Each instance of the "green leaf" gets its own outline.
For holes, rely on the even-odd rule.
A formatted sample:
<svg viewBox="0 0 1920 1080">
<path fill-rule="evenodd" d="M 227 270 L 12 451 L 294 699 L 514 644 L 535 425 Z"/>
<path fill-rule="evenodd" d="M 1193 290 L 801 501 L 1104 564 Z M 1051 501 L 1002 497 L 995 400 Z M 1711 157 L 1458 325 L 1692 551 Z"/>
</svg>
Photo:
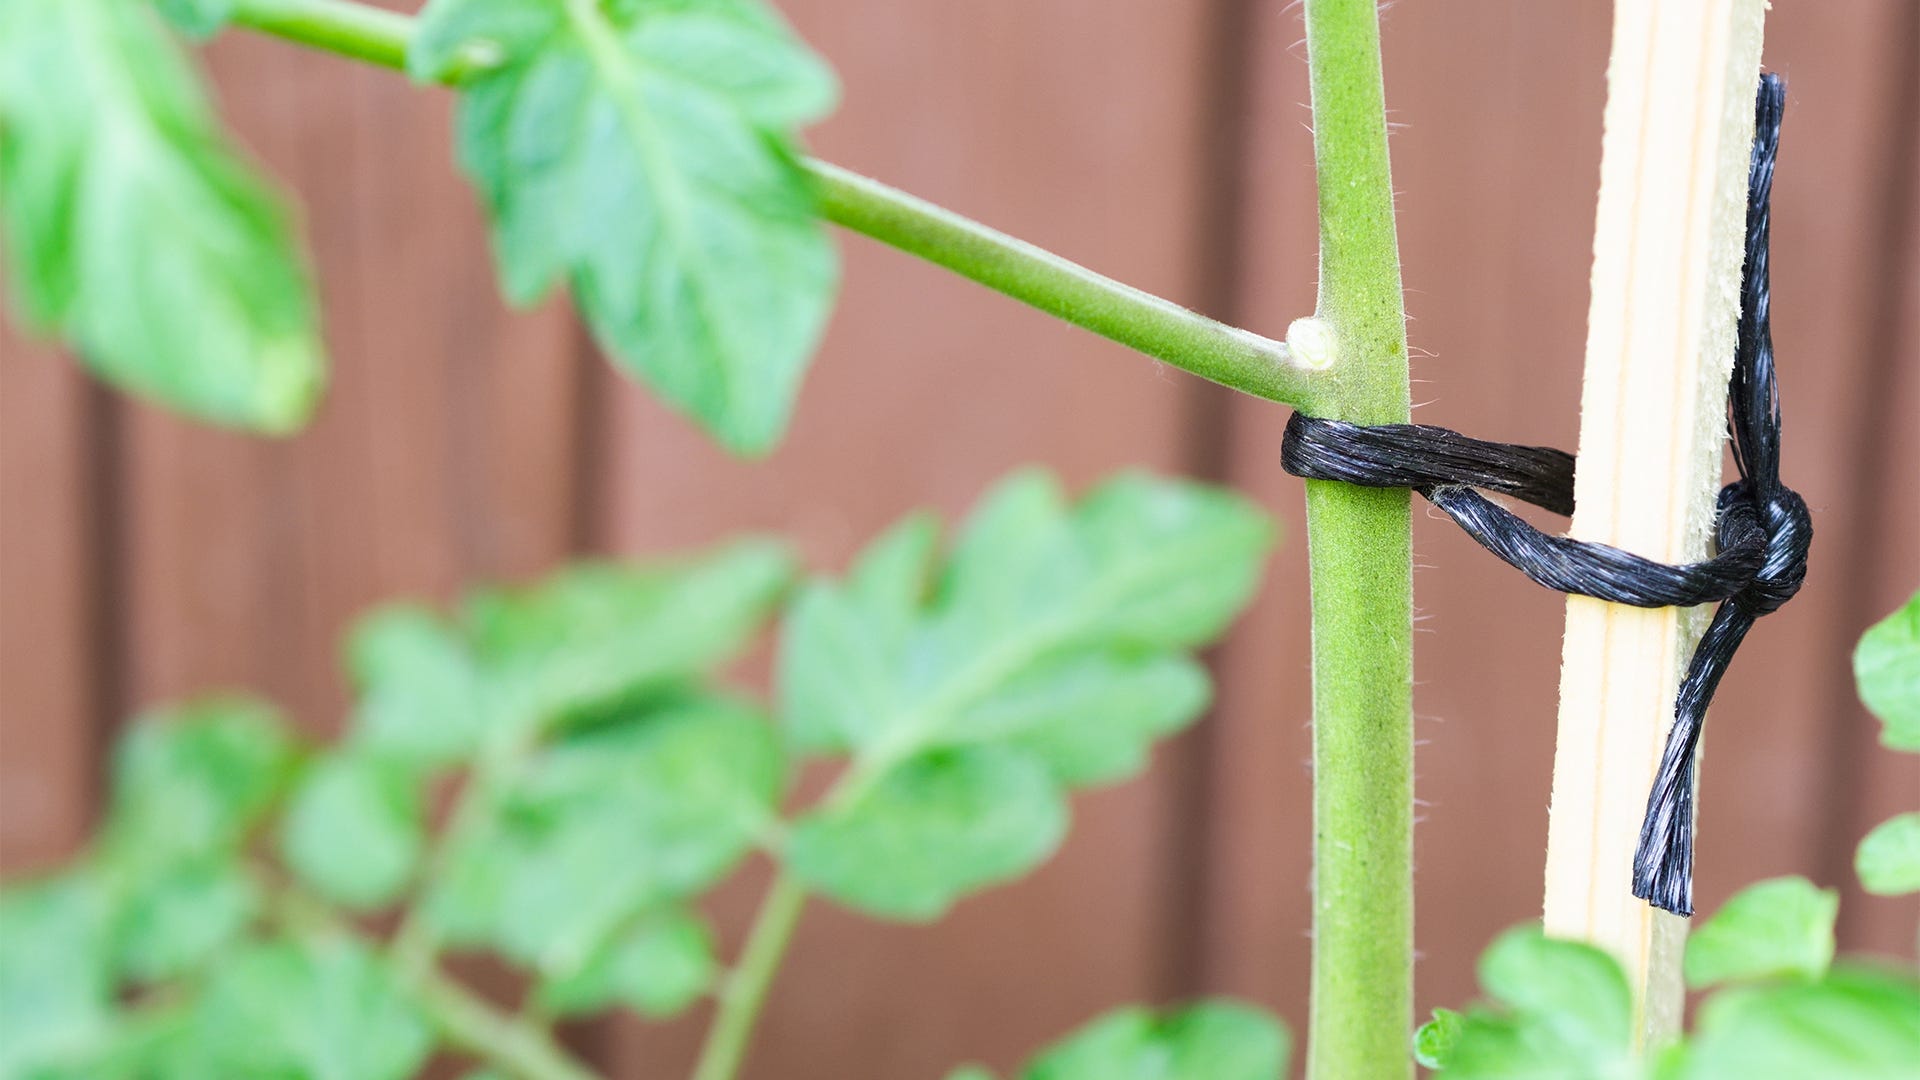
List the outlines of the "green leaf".
<svg viewBox="0 0 1920 1080">
<path fill-rule="evenodd" d="M 413 772 L 394 762 L 351 750 L 325 755 L 308 769 L 293 798 L 280 833 L 280 849 L 289 866 L 321 895 L 352 909 L 369 909 L 384 906 L 400 896 L 418 862 L 425 842 L 422 799 Z"/>
<path fill-rule="evenodd" d="M 588 960 L 585 966 L 565 978 L 546 981 L 536 989 L 536 999 L 542 1007 L 560 1015 L 590 1013 L 621 1002 L 652 1019 L 672 1016 L 694 1002 L 712 985 L 718 973 L 711 931 L 698 919 L 684 911 L 666 910 L 642 918 Z"/>
<path fill-rule="evenodd" d="M 1633 1052 L 1633 1005 L 1626 978 L 1610 956 L 1588 945 L 1546 938 L 1537 927 L 1523 927 L 1504 934 L 1481 956 L 1480 983 L 1499 1009 L 1476 1008 L 1454 1027 L 1452 1045 L 1447 1049 L 1444 1076 L 1458 1080 L 1527 1077 L 1531 1080 L 1604 1080 L 1637 1075 Z"/>
<path fill-rule="evenodd" d="M 1683 968 L 1688 986 L 1696 989 L 1719 983 L 1792 975 L 1816 980 L 1826 971 L 1835 953 L 1834 927 L 1839 901 L 1837 891 L 1819 889 L 1803 878 L 1789 877 L 1760 882 L 1743 889 L 1687 938 Z"/>
<path fill-rule="evenodd" d="M 1865 837 L 1856 851 L 1855 868 L 1865 890 L 1876 895 L 1891 896 L 1920 891 L 1920 811 L 1899 814 L 1880 824 Z"/>
<path fill-rule="evenodd" d="M 947 1075 L 946 1080 L 996 1080 L 996 1075 L 989 1069 L 983 1066 L 971 1064 L 961 1066 L 953 1070 Z"/>
<path fill-rule="evenodd" d="M 433 1045 L 430 1031 L 416 1004 L 400 988 L 390 971 L 360 944 L 343 936 L 300 942 L 256 945 L 219 966 L 198 1010 L 197 1035 L 204 1051 L 219 1065 L 219 1075 L 297 1078 L 301 1080 L 401 1080 L 416 1073 Z"/>
<path fill-rule="evenodd" d="M 659 565 L 585 564 L 569 568 L 528 590 L 481 593 L 469 604 L 466 621 L 476 659 L 486 673 L 495 708 L 539 720 L 616 704 L 637 694 L 660 689 L 718 664 L 738 651 L 761 627 L 791 581 L 794 562 L 784 546 L 761 539 L 729 544 L 695 560 Z"/>
<path fill-rule="evenodd" d="M 189 64 L 141 0 L 12 0 L 0 8 L 0 211 L 15 306 L 28 326 L 60 335 L 105 379 L 204 419 L 274 433 L 290 432 L 306 421 L 325 379 L 312 298 L 287 211 L 278 197 L 224 140 Z M 215 9 L 212 0 L 177 4 L 193 24 Z"/>
<path fill-rule="evenodd" d="M 799 821 L 789 858 L 805 858 L 803 875 L 841 900 L 869 911 L 908 918 L 931 918 L 968 890 L 1020 875 L 1050 854 L 1063 813 L 1059 788 L 1118 780 L 1142 769 L 1152 742 L 1193 720 L 1208 702 L 1208 679 L 1187 652 L 1217 635 L 1251 596 L 1273 536 L 1270 523 L 1254 506 L 1227 493 L 1131 474 L 1106 482 L 1072 508 L 1050 476 L 1033 471 L 1014 474 L 981 500 L 942 567 L 935 564 L 935 529 L 927 518 L 910 519 L 875 541 L 843 584 L 817 582 L 804 589 L 784 624 L 777 676 L 781 719 L 791 745 L 805 752 L 852 754 L 857 787 Z M 990 809 L 984 791 L 999 784 L 1021 797 L 978 823 L 968 815 Z M 888 810 L 862 803 L 883 798 L 912 823 L 887 821 Z M 938 793 L 913 792 L 914 776 L 944 785 Z"/>
<path fill-rule="evenodd" d="M 414 606 L 394 605 L 377 610 L 356 623 L 347 646 L 348 664 L 362 695 L 354 713 L 352 737 L 356 743 L 383 758 L 409 762 L 426 769 L 463 760 L 479 749 L 488 718 L 480 675 L 460 633 L 431 612 Z"/>
<path fill-rule="evenodd" d="M 226 25 L 233 15 L 238 0 L 153 0 L 154 7 L 172 24 L 183 33 L 196 40 L 209 38 Z"/>
<path fill-rule="evenodd" d="M 696 895 L 722 878 L 773 825 L 786 770 L 773 731 L 763 718 L 746 708 L 722 702 L 679 703 L 578 732 L 531 757 L 489 797 L 485 825 L 453 852 L 448 872 L 429 895 L 427 914 L 451 939 L 495 947 L 550 980 L 572 980 L 593 961 L 637 914 L 651 907 Z"/>
<path fill-rule="evenodd" d="M 1466 1021 L 1462 1014 L 1445 1008 L 1435 1008 L 1432 1019 L 1416 1030 L 1414 1041 L 1414 1057 L 1421 1066 L 1437 1070 L 1445 1068 L 1449 1063 Z"/>
<path fill-rule="evenodd" d="M 1883 723 L 1881 742 L 1890 749 L 1920 752 L 1920 593 L 1916 593 L 1905 605 L 1869 629 L 1861 639 L 1854 655 L 1854 669 L 1861 699 Z"/>
<path fill-rule="evenodd" d="M 71 875 L 0 891 L 0 1077 L 26 1077 L 40 1069 L 85 1060 L 110 1032 L 113 986 L 108 967 L 110 913 L 104 892 L 83 876 Z"/>
<path fill-rule="evenodd" d="M 1696 1035 L 1662 1076 L 1664 1080 L 1791 1080 L 1832 1077 L 1850 1080 L 1911 1080 L 1920 1062 L 1920 984 L 1911 973 L 1841 965 L 1819 982 L 1790 982 L 1738 988 L 1715 995 L 1701 1010 Z"/>
<path fill-rule="evenodd" d="M 927 753 L 891 770 L 864 796 L 808 814 L 793 829 L 785 855 L 789 868 L 812 886 L 851 906 L 881 916 L 918 921 L 934 920 L 965 892 L 1018 876 L 1043 861 L 1057 847 L 1067 828 L 1067 805 L 1043 766 L 1030 756 L 989 746 Z"/>
<path fill-rule="evenodd" d="M 235 849 L 282 791 L 296 752 L 276 712 L 268 705 L 244 699 L 208 699 L 150 713 L 137 720 L 120 744 L 115 757 L 112 800 L 105 838 L 105 856 L 119 868 L 138 875 L 145 868 L 162 868 Z"/>
<path fill-rule="evenodd" d="M 1275 1080 L 1284 1075 L 1290 1042 L 1285 1028 L 1263 1011 L 1235 1002 L 1218 1000 L 1199 1003 L 1161 1016 L 1139 1006 L 1117 1010 L 1091 1022 L 1036 1058 L 1022 1074 L 1024 1080 Z"/>
<path fill-rule="evenodd" d="M 257 916 L 262 902 L 258 885 L 233 860 L 209 859 L 187 863 L 131 883 L 124 890 L 113 927 L 117 971 L 135 982 L 157 982 L 199 970 L 237 940 Z"/>
<path fill-rule="evenodd" d="M 532 302 L 564 277 L 599 340 L 628 368 L 738 452 L 765 452 L 783 433 L 800 379 L 825 323 L 837 281 L 836 257 L 814 213 L 813 191 L 795 156 L 791 130 L 830 112 L 838 93 L 831 72 L 766 9 L 743 0 L 620 5 L 537 3 L 532 0 L 433 0 L 424 11 L 408 62 L 416 77 L 435 78 L 456 63 L 463 46 L 485 39 L 505 63 L 464 81 L 457 125 L 460 159 L 490 213 L 504 290 L 515 302 Z"/>
</svg>

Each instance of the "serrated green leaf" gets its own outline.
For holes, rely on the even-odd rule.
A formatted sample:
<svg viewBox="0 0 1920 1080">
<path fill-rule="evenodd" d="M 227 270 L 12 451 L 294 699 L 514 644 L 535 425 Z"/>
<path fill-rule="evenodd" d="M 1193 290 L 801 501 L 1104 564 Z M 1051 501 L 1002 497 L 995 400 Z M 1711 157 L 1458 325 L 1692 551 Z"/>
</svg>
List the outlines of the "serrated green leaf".
<svg viewBox="0 0 1920 1080">
<path fill-rule="evenodd" d="M 717 701 L 676 704 L 570 735 L 556 745 L 535 754 L 491 798 L 486 825 L 453 852 L 448 872 L 429 896 L 427 914 L 452 940 L 491 945 L 554 981 L 577 976 L 640 911 L 697 894 L 723 877 L 772 826 L 785 769 L 771 725 L 749 709 Z"/>
<path fill-rule="evenodd" d="M 347 645 L 348 665 L 362 694 L 354 713 L 351 737 L 356 744 L 380 757 L 428 768 L 455 763 L 478 751 L 489 717 L 480 673 L 460 633 L 431 612 L 414 606 L 394 605 L 379 609 L 355 623 Z"/>
<path fill-rule="evenodd" d="M 225 26 L 234 13 L 237 0 L 152 0 L 154 7 L 176 28 L 193 39 L 207 39 Z"/>
<path fill-rule="evenodd" d="M 15 304 L 28 326 L 59 334 L 105 379 L 204 419 L 274 433 L 290 432 L 306 421 L 325 378 L 312 297 L 286 208 L 225 141 L 189 65 L 142 0 L 13 0 L 0 8 L 0 209 Z M 215 0 L 181 0 L 190 22 L 212 15 Z"/>
<path fill-rule="evenodd" d="M 1284 1075 L 1289 1049 L 1289 1035 L 1281 1024 L 1263 1011 L 1233 1001 L 1206 1001 L 1160 1016 L 1139 1006 L 1117 1010 L 1091 1022 L 1036 1058 L 1022 1074 L 1023 1080 L 1277 1080 Z"/>
<path fill-rule="evenodd" d="M 1854 654 L 1854 670 L 1862 702 L 1883 722 L 1881 742 L 1890 749 L 1920 752 L 1920 593 L 1916 593 L 1905 605 L 1869 629 L 1861 639 Z"/>
<path fill-rule="evenodd" d="M 1270 523 L 1254 506 L 1227 493 L 1130 474 L 1107 482 L 1071 508 L 1054 479 L 1036 470 L 1013 474 L 985 496 L 961 530 L 944 567 L 934 567 L 935 531 L 924 517 L 898 525 L 863 554 L 845 583 L 813 582 L 793 605 L 783 628 L 777 675 L 781 720 L 791 745 L 804 752 L 851 753 L 859 790 L 837 794 L 829 808 L 801 817 L 789 858 L 805 854 L 813 883 L 863 910 L 918 919 L 937 914 L 965 891 L 1024 872 L 1052 850 L 1019 823 L 973 823 L 965 815 L 969 786 L 945 802 L 917 800 L 892 774 L 901 768 L 927 770 L 939 751 L 987 751 L 997 770 L 1022 779 L 1020 811 L 1052 823 L 1062 786 L 1113 781 L 1141 769 L 1152 742 L 1197 717 L 1209 697 L 1206 675 L 1185 652 L 1218 634 L 1251 596 L 1273 534 Z M 863 802 L 884 794 L 914 814 L 914 831 L 901 832 Z M 888 844 L 884 851 L 834 850 L 864 843 Z M 983 842 L 1013 845 L 1003 854 L 985 850 Z M 1028 792 L 1026 777 L 1046 779 Z"/>
<path fill-rule="evenodd" d="M 1819 889 L 1803 878 L 1789 877 L 1755 883 L 1742 890 L 1687 938 L 1683 968 L 1688 986 L 1697 989 L 1719 983 L 1792 975 L 1812 979 L 1821 976 L 1832 961 L 1835 947 L 1834 928 L 1839 902 L 1837 891 Z"/>
<path fill-rule="evenodd" d="M 401 1080 L 416 1073 L 433 1045 L 430 1030 L 415 1002 L 401 988 L 389 970 L 360 944 L 342 936 L 299 942 L 255 945 L 219 966 L 198 1010 L 197 1041 L 220 1070 L 215 1075 L 281 1077 L 293 1080 Z"/>
<path fill-rule="evenodd" d="M 289 867 L 322 896 L 353 909 L 376 909 L 396 899 L 409 881 L 425 844 L 424 810 L 415 774 L 402 765 L 362 752 L 331 752 L 314 763 L 302 777 L 282 824 L 279 848 Z"/>
<path fill-rule="evenodd" d="M 111 806 L 105 836 L 105 857 L 124 872 L 137 875 L 146 867 L 164 868 L 232 850 L 257 823 L 283 789 L 293 762 L 295 749 L 277 713 L 269 705 L 244 699 L 210 699 L 147 713 L 136 721 L 116 750 Z"/>
<path fill-rule="evenodd" d="M 468 605 L 466 622 L 475 656 L 485 672 L 494 708 L 543 721 L 572 712 L 616 704 L 643 691 L 658 689 L 715 666 L 739 650 L 760 629 L 792 579 L 793 560 L 785 547 L 770 541 L 746 539 L 685 562 L 656 565 L 585 564 L 572 567 L 527 590 L 483 592 Z"/>
<path fill-rule="evenodd" d="M 28 1077 L 40 1070 L 87 1060 L 110 1033 L 113 983 L 109 973 L 109 924 L 111 915 L 104 892 L 82 875 L 72 875 L 0 891 L 0 1077 Z"/>
<path fill-rule="evenodd" d="M 1911 812 L 1898 815 L 1880 824 L 1865 837 L 1856 851 L 1855 868 L 1864 889 L 1870 893 L 1886 896 L 1920 892 L 1920 812 Z"/>
<path fill-rule="evenodd" d="M 204 859 L 169 868 L 124 887 L 113 926 L 116 971 L 134 982 L 155 982 L 182 975 L 201 968 L 239 938 L 262 906 L 259 887 L 234 860 Z"/>
<path fill-rule="evenodd" d="M 794 825 L 785 854 L 788 867 L 810 885 L 844 903 L 876 915 L 915 921 L 934 920 L 965 892 L 1019 876 L 1051 855 L 1066 832 L 1067 810 L 1064 798 L 1042 764 L 1029 755 L 992 747 L 972 747 L 924 754 L 890 770 L 862 796 L 806 814 Z"/>
<path fill-rule="evenodd" d="M 674 1015 L 699 998 L 713 983 L 718 973 L 711 932 L 702 921 L 683 911 L 667 910 L 645 916 L 592 956 L 580 970 L 564 978 L 547 980 L 536 988 L 536 999 L 542 1007 L 560 1015 L 591 1013 L 617 1003 L 628 1005 L 644 1016 L 657 1019 Z"/>
<path fill-rule="evenodd" d="M 1109 782 L 1137 774 L 1145 767 L 1148 750 L 1156 739 L 1177 731 L 1201 714 L 1210 698 L 1210 684 L 1204 668 L 1190 658 L 1176 655 L 1140 656 L 1109 654 L 1077 656 L 1039 665 L 1009 681 L 1002 690 L 964 713 L 958 723 L 980 739 L 1003 738 L 1041 758 L 1060 782 L 1077 786 Z"/>
<path fill-rule="evenodd" d="M 1850 1080 L 1912 1080 L 1920 1066 L 1920 984 L 1911 973 L 1842 964 L 1819 982 L 1792 982 L 1738 988 L 1717 994 L 1702 1007 L 1695 1037 L 1662 1074 L 1663 1080 L 1791 1080 L 1832 1077 Z"/>
<path fill-rule="evenodd" d="M 461 162 L 490 213 L 504 290 L 517 302 L 531 302 L 565 277 L 596 336 L 618 360 L 737 452 L 763 453 L 783 434 L 802 373 L 824 326 L 837 281 L 837 259 L 815 214 L 811 186 L 793 156 L 792 129 L 829 112 L 838 94 L 831 72 L 764 8 L 745 3 L 538 6 L 528 0 L 435 0 L 425 9 L 408 64 L 418 78 L 442 75 L 473 39 L 496 46 L 505 62 L 464 82 L 456 133 Z"/>
<path fill-rule="evenodd" d="M 1445 1068 L 1450 1061 L 1454 1048 L 1464 1027 L 1466 1018 L 1455 1010 L 1435 1008 L 1431 1019 L 1416 1030 L 1413 1049 L 1415 1059 L 1421 1066 L 1437 1070 Z"/>
<path fill-rule="evenodd" d="M 1475 1008 L 1458 1025 L 1443 1075 L 1454 1080 L 1527 1077 L 1531 1080 L 1611 1080 L 1638 1075 L 1633 1050 L 1633 1001 L 1624 975 L 1612 957 L 1589 945 L 1546 938 L 1537 927 L 1525 927 L 1505 933 L 1481 956 L 1480 983 L 1499 1009 Z"/>
</svg>

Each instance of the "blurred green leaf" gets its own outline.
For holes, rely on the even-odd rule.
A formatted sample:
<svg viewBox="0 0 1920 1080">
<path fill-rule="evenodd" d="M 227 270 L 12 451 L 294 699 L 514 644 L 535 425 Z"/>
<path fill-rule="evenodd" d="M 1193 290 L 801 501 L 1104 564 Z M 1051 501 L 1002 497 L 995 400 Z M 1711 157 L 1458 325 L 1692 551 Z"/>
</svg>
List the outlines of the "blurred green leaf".
<svg viewBox="0 0 1920 1080">
<path fill-rule="evenodd" d="M 1479 980 L 1496 1007 L 1476 1007 L 1454 1024 L 1450 1046 L 1436 1036 L 1446 1053 L 1443 1075 L 1454 1080 L 1527 1077 L 1531 1080 L 1616 1080 L 1640 1075 L 1633 1051 L 1633 1002 L 1625 977 L 1611 957 L 1589 945 L 1547 938 L 1534 926 L 1506 932 L 1481 956 Z"/>
<path fill-rule="evenodd" d="M 669 909 L 646 915 L 619 933 L 573 974 L 543 982 L 536 990 L 536 999 L 542 1007 L 563 1015 L 595 1012 L 615 1003 L 628 1005 L 647 1017 L 662 1018 L 676 1014 L 699 998 L 713 983 L 719 972 L 711 933 L 699 919 L 683 911 Z"/>
<path fill-rule="evenodd" d="M 207 39 L 224 26 L 233 15 L 237 0 L 153 0 L 154 7 L 171 23 L 183 33 L 194 39 Z"/>
<path fill-rule="evenodd" d="M 315 761 L 302 778 L 282 824 L 279 847 L 288 865 L 321 896 L 353 909 L 377 908 L 397 899 L 410 879 L 426 841 L 420 790 L 412 770 L 366 753 L 350 751 L 330 753 Z"/>
<path fill-rule="evenodd" d="M 488 796 L 484 825 L 453 850 L 447 871 L 428 896 L 428 916 L 453 940 L 495 946 L 549 980 L 566 981 L 578 976 L 640 911 L 697 894 L 719 880 L 773 825 L 786 770 L 773 731 L 763 718 L 744 707 L 722 702 L 677 703 L 571 734 L 531 757 Z"/>
<path fill-rule="evenodd" d="M 803 751 L 852 754 L 853 788 L 798 821 L 787 855 L 797 873 L 835 898 L 876 914 L 930 919 L 968 890 L 1015 877 L 1043 861 L 1058 841 L 1066 813 L 1059 787 L 1117 780 L 1140 770 L 1153 740 L 1190 722 L 1207 704 L 1207 680 L 1186 652 L 1216 636 L 1251 596 L 1272 538 L 1272 525 L 1254 506 L 1225 492 L 1132 474 L 1108 481 L 1070 509 L 1055 482 L 1043 473 L 1023 471 L 989 492 L 962 529 L 944 568 L 936 568 L 935 529 L 926 517 L 910 518 L 872 544 L 843 584 L 818 582 L 806 588 L 788 613 L 778 661 L 779 712 L 790 742 Z"/>
<path fill-rule="evenodd" d="M 1284 1076 L 1289 1049 L 1287 1029 L 1265 1012 L 1239 1003 L 1215 999 L 1159 1016 L 1140 1006 L 1116 1010 L 1083 1027 L 1037 1057 L 1022 1074 L 1023 1080 L 1275 1080 Z"/>
<path fill-rule="evenodd" d="M 352 739 L 364 748 L 384 758 L 412 763 L 422 768 L 440 766 L 462 760 L 478 750 L 488 719 L 480 673 L 460 633 L 431 611 L 408 605 L 389 605 L 358 620 L 350 634 L 347 649 L 348 665 L 362 694 L 354 714 Z"/>
<path fill-rule="evenodd" d="M 1861 639 L 1854 654 L 1854 669 L 1861 699 L 1883 723 L 1881 742 L 1890 749 L 1920 752 L 1920 593 L 1916 593 L 1905 605 L 1869 629 Z"/>
<path fill-rule="evenodd" d="M 290 432 L 305 422 L 321 391 L 324 364 L 307 277 L 282 200 L 227 145 L 190 65 L 142 0 L 11 0 L 0 7 L 0 212 L 15 307 L 28 326 L 61 335 L 103 378 L 204 419 L 274 433 Z M 211 0 L 174 4 L 193 26 L 214 7 Z"/>
<path fill-rule="evenodd" d="M 1886 896 L 1920 892 L 1920 812 L 1911 812 L 1898 815 L 1880 824 L 1863 839 L 1856 852 L 1855 867 L 1864 889 L 1870 893 Z"/>
<path fill-rule="evenodd" d="M 239 938 L 261 909 L 260 888 L 235 861 L 214 857 L 181 864 L 127 884 L 122 893 L 112 929 L 118 973 L 136 982 L 156 982 L 187 974 L 200 968 Z"/>
<path fill-rule="evenodd" d="M 279 796 L 291 772 L 296 750 L 276 711 L 263 703 L 239 698 L 214 698 L 150 712 L 137 719 L 116 750 L 110 811 L 105 834 L 105 854 L 110 863 L 138 877 L 149 868 L 161 869 L 235 849 Z"/>
<path fill-rule="evenodd" d="M 640 692 L 662 688 L 712 667 L 736 653 L 759 630 L 788 587 L 795 566 L 786 548 L 770 540 L 743 540 L 678 563 L 651 565 L 586 564 L 569 568 L 526 590 L 481 592 L 468 606 L 466 621 L 474 655 L 486 674 L 488 692 L 498 699 L 493 706 L 514 715 L 546 720 L 568 713 L 613 705 Z"/>
<path fill-rule="evenodd" d="M 113 985 L 109 970 L 109 913 L 104 892 L 77 874 L 0 890 L 0 1078 L 29 1077 L 58 1066 L 88 1060 L 110 1034 Z"/>
<path fill-rule="evenodd" d="M 768 9 L 747 0 L 693 0 L 669 4 L 584 5 L 530 4 L 523 0 L 434 0 L 424 9 L 408 60 L 415 77 L 435 78 L 448 70 L 468 42 L 487 40 L 505 63 L 464 81 L 456 131 L 460 158 L 492 219 L 503 289 L 514 302 L 531 303 L 564 277 L 597 337 L 621 362 L 737 452 L 765 452 L 784 432 L 799 381 L 826 321 L 837 281 L 837 260 L 815 212 L 811 187 L 795 159 L 791 131 L 830 112 L 838 93 L 832 73 Z"/>
<path fill-rule="evenodd" d="M 1662 1080 L 1804 1080 L 1830 1077 L 1851 1080 L 1912 1080 L 1920 1066 L 1920 985 L 1912 973 L 1841 965 L 1819 982 L 1787 982 L 1735 988 L 1715 995 L 1701 1008 L 1696 1035 L 1661 1071 Z"/>
<path fill-rule="evenodd" d="M 1049 856 L 1066 833 L 1068 815 L 1064 797 L 1037 759 L 1001 748 L 981 746 L 928 752 L 889 770 L 869 793 L 808 814 L 792 829 L 785 855 L 789 867 L 811 885 L 858 909 L 893 918 L 928 921 L 939 917 L 962 893 L 1018 876 Z"/>
<path fill-rule="evenodd" d="M 1719 983 L 1792 975 L 1816 980 L 1827 970 L 1835 951 L 1834 928 L 1839 902 L 1837 891 L 1818 889 L 1804 878 L 1790 877 L 1759 882 L 1742 890 L 1687 937 L 1683 967 L 1688 986 L 1697 989 Z"/>
<path fill-rule="evenodd" d="M 1416 1030 L 1414 1041 L 1414 1057 L 1419 1064 L 1430 1069 L 1442 1069 L 1448 1064 L 1465 1024 L 1465 1017 L 1456 1011 L 1443 1008 L 1435 1008 L 1431 1019 Z"/>
<path fill-rule="evenodd" d="M 219 966 L 197 1010 L 196 1039 L 222 1075 L 313 1080 L 401 1080 L 416 1073 L 433 1045 L 430 1031 L 416 1004 L 399 987 L 389 971 L 358 942 L 341 936 L 295 943 L 279 942 L 253 946 Z"/>
</svg>

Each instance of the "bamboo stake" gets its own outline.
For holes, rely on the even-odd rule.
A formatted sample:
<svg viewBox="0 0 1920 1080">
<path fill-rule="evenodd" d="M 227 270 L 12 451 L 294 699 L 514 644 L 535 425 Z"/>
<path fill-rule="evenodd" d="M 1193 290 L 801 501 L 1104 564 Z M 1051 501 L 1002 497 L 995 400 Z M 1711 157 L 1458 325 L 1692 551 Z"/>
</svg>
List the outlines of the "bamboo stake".
<svg viewBox="0 0 1920 1080">
<path fill-rule="evenodd" d="M 1727 382 L 1736 338 L 1746 185 L 1765 0 L 1617 0 L 1609 69 L 1572 536 L 1609 543 L 1663 561 L 1684 563 L 1706 555 L 1721 464 Z M 1568 603 L 1543 916 L 1549 934 L 1586 940 L 1610 951 L 1624 964 L 1640 1005 L 1640 1034 L 1652 1046 L 1678 1030 L 1683 999 L 1679 965 L 1686 921 L 1652 908 L 1631 893 L 1632 856 L 1685 660 L 1705 621 L 1696 611 L 1646 610 L 1572 596 Z"/>
</svg>

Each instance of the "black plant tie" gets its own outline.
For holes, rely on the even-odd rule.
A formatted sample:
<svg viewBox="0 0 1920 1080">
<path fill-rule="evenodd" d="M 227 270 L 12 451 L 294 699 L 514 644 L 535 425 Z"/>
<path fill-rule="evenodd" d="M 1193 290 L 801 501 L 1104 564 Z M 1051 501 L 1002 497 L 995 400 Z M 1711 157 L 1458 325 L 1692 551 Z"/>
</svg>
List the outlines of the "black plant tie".
<svg viewBox="0 0 1920 1080">
<path fill-rule="evenodd" d="M 1485 488 L 1567 516 L 1572 514 L 1575 460 L 1563 451 L 1477 440 L 1440 427 L 1406 424 L 1363 426 L 1294 413 L 1288 424 L 1282 450 L 1282 467 L 1296 476 L 1376 487 L 1408 487 L 1422 494 L 1487 549 L 1547 588 L 1647 608 L 1721 602 L 1691 659 L 1677 695 L 1674 720 L 1649 798 L 1634 861 L 1634 894 L 1667 911 L 1691 916 L 1695 763 L 1706 709 L 1737 648 L 1756 619 L 1779 608 L 1798 591 L 1805 575 L 1813 524 L 1802 498 L 1779 481 L 1781 419 L 1769 322 L 1769 201 L 1784 101 L 1784 84 L 1776 74 L 1761 75 L 1749 182 L 1741 313 L 1729 395 L 1729 424 L 1739 479 L 1720 490 L 1716 513 L 1717 554 L 1705 561 L 1680 565 L 1661 564 L 1612 546 L 1543 533 L 1476 490 Z"/>
</svg>

